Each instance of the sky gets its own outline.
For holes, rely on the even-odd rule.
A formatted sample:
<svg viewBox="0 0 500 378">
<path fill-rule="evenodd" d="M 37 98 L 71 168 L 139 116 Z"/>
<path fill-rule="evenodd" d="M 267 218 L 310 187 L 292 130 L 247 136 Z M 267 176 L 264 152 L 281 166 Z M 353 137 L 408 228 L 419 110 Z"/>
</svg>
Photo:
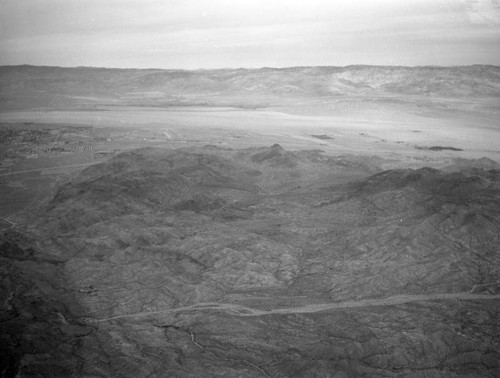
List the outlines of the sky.
<svg viewBox="0 0 500 378">
<path fill-rule="evenodd" d="M 385 65 L 439 65 L 500 64 L 500 0 L 0 0 L 0 65 L 30 64 L 34 65 L 114 67 L 125 68 L 180 68 L 185 69 L 238 67 L 343 66 L 354 64 Z"/>
</svg>

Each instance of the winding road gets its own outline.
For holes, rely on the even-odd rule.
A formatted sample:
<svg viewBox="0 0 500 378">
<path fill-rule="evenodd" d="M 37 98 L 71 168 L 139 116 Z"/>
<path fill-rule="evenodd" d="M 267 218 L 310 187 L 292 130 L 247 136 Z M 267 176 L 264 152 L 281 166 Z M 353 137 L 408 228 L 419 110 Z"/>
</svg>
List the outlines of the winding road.
<svg viewBox="0 0 500 378">
<path fill-rule="evenodd" d="M 117 315 L 112 317 L 97 319 L 93 320 L 96 322 L 104 322 L 121 319 L 146 317 L 152 315 L 172 314 L 181 312 L 194 311 L 223 311 L 237 316 L 246 317 L 251 317 L 267 315 L 304 313 L 312 313 L 325 311 L 364 307 L 387 306 L 413 302 L 444 300 L 491 300 L 500 299 L 500 295 L 482 294 L 476 294 L 468 292 L 460 293 L 446 293 L 432 294 L 410 295 L 398 295 L 380 299 L 366 299 L 355 301 L 349 301 L 307 305 L 299 307 L 282 308 L 267 310 L 257 309 L 229 303 L 218 303 L 214 302 L 200 303 L 193 305 L 171 309 L 135 313 L 131 314 Z"/>
</svg>

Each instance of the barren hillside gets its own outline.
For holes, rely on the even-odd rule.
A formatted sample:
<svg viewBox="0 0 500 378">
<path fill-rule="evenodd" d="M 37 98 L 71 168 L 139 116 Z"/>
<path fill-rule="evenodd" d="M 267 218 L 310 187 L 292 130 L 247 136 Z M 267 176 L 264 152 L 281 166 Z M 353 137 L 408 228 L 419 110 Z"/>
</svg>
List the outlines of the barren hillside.
<svg viewBox="0 0 500 378">
<path fill-rule="evenodd" d="M 54 376 L 237 376 L 254 377 L 325 376 L 334 370 L 350 376 L 448 376 L 467 375 L 496 376 L 499 372 L 498 320 L 500 197 L 500 171 L 481 168 L 481 162 L 468 162 L 468 167 L 448 172 L 428 168 L 381 171 L 375 159 L 325 155 L 317 151 L 288 151 L 276 145 L 238 150 L 209 146 L 179 150 L 152 148 L 123 153 L 103 163 L 89 167 L 63 185 L 38 214 L 25 237 L 13 231 L 5 233 L 1 248 L 2 270 L 7 290 L 2 293 L 2 347 L 8 357 L 1 367 L 6 371 L 22 371 L 25 377 L 40 372 Z"/>
</svg>

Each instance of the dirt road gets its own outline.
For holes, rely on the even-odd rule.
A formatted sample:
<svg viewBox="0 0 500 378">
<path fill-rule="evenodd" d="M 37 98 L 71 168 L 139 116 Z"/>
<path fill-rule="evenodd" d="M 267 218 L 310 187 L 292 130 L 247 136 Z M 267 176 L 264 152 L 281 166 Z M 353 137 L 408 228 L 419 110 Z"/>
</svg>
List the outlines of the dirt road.
<svg viewBox="0 0 500 378">
<path fill-rule="evenodd" d="M 203 303 L 172 309 L 136 313 L 113 316 L 108 318 L 96 319 L 96 322 L 105 322 L 119 319 L 147 317 L 151 315 L 172 314 L 180 312 L 197 311 L 223 311 L 237 316 L 248 317 L 268 315 L 302 313 L 313 313 L 323 311 L 339 310 L 352 308 L 396 305 L 411 302 L 427 301 L 446 300 L 491 300 L 500 299 L 500 295 L 495 295 L 475 294 L 467 292 L 459 293 L 426 294 L 418 295 L 398 295 L 380 299 L 367 299 L 356 301 L 349 301 L 307 305 L 299 307 L 295 307 L 265 310 L 251 308 L 235 304 L 227 303 L 214 303 L 216 302 Z"/>
<path fill-rule="evenodd" d="M 91 162 L 78 164 L 63 165 L 57 166 L 48 167 L 31 169 L 25 170 L 14 171 L 0 174 L 0 177 L 5 176 L 9 176 L 19 174 L 31 173 L 35 172 L 39 172 L 69 168 L 74 168 L 85 167 L 96 164 L 102 161 L 96 160 Z"/>
</svg>

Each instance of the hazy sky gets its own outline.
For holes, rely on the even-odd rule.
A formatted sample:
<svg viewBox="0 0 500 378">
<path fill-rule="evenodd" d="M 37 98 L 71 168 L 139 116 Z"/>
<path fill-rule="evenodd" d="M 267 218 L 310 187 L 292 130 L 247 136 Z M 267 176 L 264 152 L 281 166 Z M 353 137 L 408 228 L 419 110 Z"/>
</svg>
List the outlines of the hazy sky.
<svg viewBox="0 0 500 378">
<path fill-rule="evenodd" d="M 247 67 L 273 66 L 374 64 L 383 65 L 437 65 L 500 64 L 500 0 L 201 0 L 0 0 L 0 65 L 21 64 L 69 66 L 188 68 Z"/>
</svg>

